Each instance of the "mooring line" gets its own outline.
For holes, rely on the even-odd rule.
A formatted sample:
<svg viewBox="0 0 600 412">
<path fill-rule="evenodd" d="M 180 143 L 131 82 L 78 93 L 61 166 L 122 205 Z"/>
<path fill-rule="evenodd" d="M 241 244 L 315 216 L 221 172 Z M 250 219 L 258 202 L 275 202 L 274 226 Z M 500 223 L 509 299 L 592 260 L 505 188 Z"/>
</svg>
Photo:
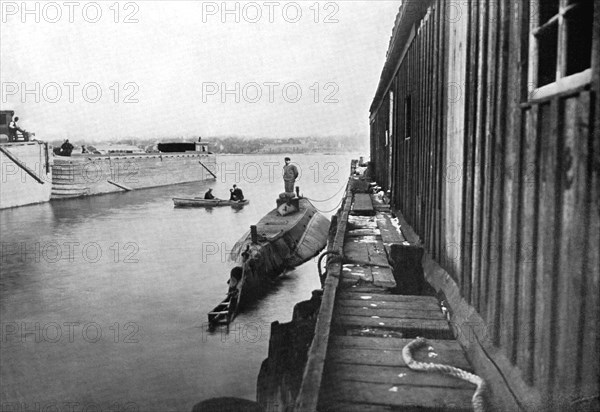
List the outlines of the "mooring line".
<svg viewBox="0 0 600 412">
<path fill-rule="evenodd" d="M 402 352 L 403 360 L 410 369 L 418 371 L 431 372 L 440 372 L 463 380 L 478 386 L 472 398 L 472 404 L 475 412 L 485 412 L 485 402 L 484 395 L 487 390 L 486 382 L 478 376 L 458 368 L 448 365 L 435 363 L 421 362 L 415 360 L 412 355 L 412 350 L 427 345 L 427 340 L 422 337 L 417 337 L 403 348 Z"/>
</svg>

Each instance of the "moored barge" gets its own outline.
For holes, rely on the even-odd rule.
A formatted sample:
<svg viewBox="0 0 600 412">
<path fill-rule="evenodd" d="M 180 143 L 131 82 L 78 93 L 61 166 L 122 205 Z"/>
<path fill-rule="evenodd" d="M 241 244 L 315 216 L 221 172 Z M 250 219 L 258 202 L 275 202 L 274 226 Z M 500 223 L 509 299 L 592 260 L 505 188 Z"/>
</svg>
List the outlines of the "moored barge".
<svg viewBox="0 0 600 412">
<path fill-rule="evenodd" d="M 86 154 L 70 156 L 55 156 L 52 181 L 52 199 L 63 199 L 161 186 L 214 179 L 216 168 L 216 155 L 209 152 L 207 143 L 196 142 L 190 146 L 195 150 L 190 150 L 189 143 L 181 143 L 181 152 L 137 153 Z"/>
</svg>

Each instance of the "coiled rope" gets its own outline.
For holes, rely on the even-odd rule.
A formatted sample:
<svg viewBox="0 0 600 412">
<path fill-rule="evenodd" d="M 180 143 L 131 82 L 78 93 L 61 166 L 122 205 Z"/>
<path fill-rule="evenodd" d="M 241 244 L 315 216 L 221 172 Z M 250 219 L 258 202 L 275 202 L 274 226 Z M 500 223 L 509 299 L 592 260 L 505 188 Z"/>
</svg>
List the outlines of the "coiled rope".
<svg viewBox="0 0 600 412">
<path fill-rule="evenodd" d="M 403 347 L 402 354 L 405 363 L 411 370 L 430 372 L 440 372 L 466 381 L 476 385 L 477 388 L 472 398 L 472 404 L 475 412 L 485 412 L 485 404 L 484 393 L 488 390 L 484 380 L 478 376 L 470 373 L 458 368 L 449 365 L 415 361 L 412 355 L 412 351 L 427 345 L 427 340 L 422 337 L 418 337 Z"/>
</svg>

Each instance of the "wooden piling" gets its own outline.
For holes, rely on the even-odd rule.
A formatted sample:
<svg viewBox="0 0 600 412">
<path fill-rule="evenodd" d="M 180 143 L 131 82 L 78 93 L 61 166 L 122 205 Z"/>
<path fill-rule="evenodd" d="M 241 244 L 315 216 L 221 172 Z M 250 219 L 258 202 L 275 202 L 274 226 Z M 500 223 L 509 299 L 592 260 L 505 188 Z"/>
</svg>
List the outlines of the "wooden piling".
<svg viewBox="0 0 600 412">
<path fill-rule="evenodd" d="M 259 243 L 258 242 L 257 225 L 251 225 L 250 227 L 251 235 L 251 239 L 253 244 Z"/>
</svg>

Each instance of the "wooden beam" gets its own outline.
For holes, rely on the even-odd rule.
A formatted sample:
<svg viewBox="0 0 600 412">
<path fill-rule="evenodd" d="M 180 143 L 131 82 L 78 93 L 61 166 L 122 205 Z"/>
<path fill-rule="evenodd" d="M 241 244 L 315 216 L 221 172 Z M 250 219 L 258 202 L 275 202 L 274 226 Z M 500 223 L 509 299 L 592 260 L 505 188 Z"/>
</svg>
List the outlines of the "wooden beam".
<svg viewBox="0 0 600 412">
<path fill-rule="evenodd" d="M 312 342 L 308 352 L 308 357 L 300 389 L 294 407 L 294 411 L 303 411 L 312 412 L 317 410 L 318 402 L 326 356 L 336 293 L 342 268 L 341 262 L 330 263 L 328 259 L 327 270 L 328 275 L 325 281 L 323 294 Z M 349 182 L 346 190 L 345 201 L 338 223 L 337 230 L 331 250 L 335 251 L 342 255 L 347 222 L 352 201 L 352 195 Z"/>
<path fill-rule="evenodd" d="M 217 177 L 210 169 L 201 162 L 199 160 L 199 164 L 205 169 L 216 179 Z"/>
<path fill-rule="evenodd" d="M 135 190 L 129 187 L 115 182 L 111 180 L 107 180 L 107 182 L 126 191 L 132 191 Z"/>
<path fill-rule="evenodd" d="M 0 147 L 0 151 L 5 155 L 18 166 L 22 169 L 38 182 L 38 183 L 43 184 L 45 183 L 41 178 L 37 176 L 37 174 L 24 163 L 20 160 L 6 148 Z"/>
</svg>

